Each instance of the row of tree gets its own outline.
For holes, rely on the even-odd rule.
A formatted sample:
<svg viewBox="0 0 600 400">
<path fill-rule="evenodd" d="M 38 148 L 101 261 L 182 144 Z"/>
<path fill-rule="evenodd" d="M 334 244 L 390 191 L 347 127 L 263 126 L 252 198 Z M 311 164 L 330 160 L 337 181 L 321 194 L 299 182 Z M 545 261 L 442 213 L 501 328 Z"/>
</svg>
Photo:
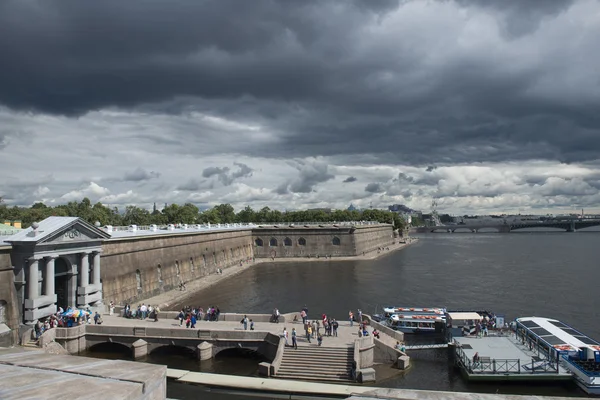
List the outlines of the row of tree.
<svg viewBox="0 0 600 400">
<path fill-rule="evenodd" d="M 182 205 L 173 204 L 167 205 L 161 210 L 157 209 L 155 204 L 153 211 L 136 206 L 127 206 L 122 213 L 117 207 L 109 208 L 100 203 L 92 204 L 88 198 L 84 198 L 81 202 L 71 202 L 67 204 L 51 207 L 41 203 L 37 203 L 30 207 L 9 207 L 5 205 L 0 205 L 0 216 L 1 222 L 18 220 L 22 222 L 23 227 L 27 227 L 36 221 L 40 221 L 50 216 L 72 216 L 79 217 L 91 223 L 99 222 L 103 225 L 123 226 L 155 224 L 159 225 L 183 223 L 187 224 L 206 223 L 257 223 L 276 222 L 283 223 L 316 222 L 369 221 L 375 221 L 393 224 L 396 229 L 404 229 L 406 223 L 403 217 L 395 213 L 382 210 L 371 209 L 360 211 L 336 210 L 328 213 L 323 210 L 289 211 L 283 212 L 265 207 L 257 211 L 248 206 L 236 213 L 233 207 L 229 204 L 221 204 L 201 212 L 198 207 L 189 203 Z"/>
</svg>

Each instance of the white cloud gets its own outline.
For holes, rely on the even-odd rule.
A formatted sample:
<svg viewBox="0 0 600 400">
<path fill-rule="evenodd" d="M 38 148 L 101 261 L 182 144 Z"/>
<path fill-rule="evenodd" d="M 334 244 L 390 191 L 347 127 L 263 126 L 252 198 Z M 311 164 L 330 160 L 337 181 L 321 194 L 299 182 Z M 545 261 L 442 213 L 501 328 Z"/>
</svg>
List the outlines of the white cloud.
<svg viewBox="0 0 600 400">
<path fill-rule="evenodd" d="M 89 198 L 93 202 L 109 194 L 110 190 L 104 187 L 100 186 L 94 182 L 90 182 L 89 185 L 77 190 L 73 190 L 63 195 L 60 199 L 66 202 L 73 201 L 79 201 L 85 197 Z"/>
</svg>

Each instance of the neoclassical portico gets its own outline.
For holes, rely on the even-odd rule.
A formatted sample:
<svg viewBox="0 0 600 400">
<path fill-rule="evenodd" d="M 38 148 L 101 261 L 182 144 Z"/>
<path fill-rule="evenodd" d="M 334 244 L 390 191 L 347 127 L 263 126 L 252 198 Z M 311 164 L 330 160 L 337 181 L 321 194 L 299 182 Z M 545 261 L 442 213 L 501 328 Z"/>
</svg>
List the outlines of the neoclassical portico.
<svg viewBox="0 0 600 400">
<path fill-rule="evenodd" d="M 33 224 L 31 228 L 13 236 L 8 240 L 13 246 L 12 256 L 15 267 L 15 282 L 18 295 L 23 305 L 23 318 L 25 323 L 33 323 L 56 312 L 58 308 L 100 306 L 102 301 L 101 266 L 100 260 L 102 240 L 110 238 L 109 234 L 76 217 L 50 217 L 41 222 Z"/>
</svg>

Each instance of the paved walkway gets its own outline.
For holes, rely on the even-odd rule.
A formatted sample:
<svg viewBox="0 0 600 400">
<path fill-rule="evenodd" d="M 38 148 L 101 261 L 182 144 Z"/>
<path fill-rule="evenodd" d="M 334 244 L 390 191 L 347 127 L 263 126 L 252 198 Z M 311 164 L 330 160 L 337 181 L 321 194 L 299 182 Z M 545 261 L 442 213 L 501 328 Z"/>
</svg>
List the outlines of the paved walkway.
<svg viewBox="0 0 600 400">
<path fill-rule="evenodd" d="M 179 320 L 171 319 L 161 319 L 156 322 L 152 320 L 129 319 L 121 317 L 105 315 L 103 318 L 103 326 L 120 326 L 143 327 L 150 327 L 174 329 L 191 329 L 179 325 Z M 261 323 L 255 323 L 255 330 L 269 332 L 278 335 L 282 335 L 284 326 L 289 332 L 289 342 L 291 345 L 291 334 L 292 328 L 296 328 L 298 341 L 298 346 L 317 346 L 317 340 L 312 338 L 310 344 L 306 339 L 303 326 L 301 322 L 279 323 L 279 324 L 263 322 Z M 354 340 L 358 338 L 358 325 L 355 323 L 351 328 L 348 321 L 339 321 L 338 337 L 330 337 L 324 336 L 322 346 L 329 347 L 347 347 L 353 345 Z M 223 321 L 215 322 L 201 321 L 196 324 L 196 330 L 243 330 L 243 325 L 239 322 L 231 321 Z M 324 332 L 322 327 L 319 332 Z"/>
</svg>

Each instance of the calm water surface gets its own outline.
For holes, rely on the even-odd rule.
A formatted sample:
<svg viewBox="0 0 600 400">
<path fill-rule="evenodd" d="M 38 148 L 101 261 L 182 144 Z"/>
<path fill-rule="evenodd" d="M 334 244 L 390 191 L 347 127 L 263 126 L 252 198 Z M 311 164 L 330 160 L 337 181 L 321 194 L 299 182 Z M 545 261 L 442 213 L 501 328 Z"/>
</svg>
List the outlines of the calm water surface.
<svg viewBox="0 0 600 400">
<path fill-rule="evenodd" d="M 502 234 L 434 234 L 423 236 L 419 242 L 403 250 L 373 261 L 289 263 L 258 265 L 216 286 L 198 293 L 187 304 L 205 307 L 217 304 L 223 312 L 269 313 L 276 306 L 283 312 L 298 311 L 306 303 L 312 316 L 326 313 L 339 319 L 346 319 L 349 310 L 359 308 L 370 314 L 384 305 L 409 306 L 442 306 L 455 309 L 488 309 L 512 319 L 521 316 L 542 316 L 556 318 L 570 324 L 594 338 L 600 339 L 600 312 L 596 305 L 600 278 L 598 259 L 600 232 L 550 233 L 537 232 Z M 404 375 L 379 382 L 377 386 L 420 389 L 576 396 L 584 395 L 573 385 L 560 385 L 552 387 L 495 383 L 491 384 L 470 384 L 464 381 L 448 361 L 447 351 L 412 351 L 412 368 Z M 247 374 L 248 370 L 241 367 L 240 374 Z M 178 393 L 179 398 L 187 397 Z"/>
</svg>

